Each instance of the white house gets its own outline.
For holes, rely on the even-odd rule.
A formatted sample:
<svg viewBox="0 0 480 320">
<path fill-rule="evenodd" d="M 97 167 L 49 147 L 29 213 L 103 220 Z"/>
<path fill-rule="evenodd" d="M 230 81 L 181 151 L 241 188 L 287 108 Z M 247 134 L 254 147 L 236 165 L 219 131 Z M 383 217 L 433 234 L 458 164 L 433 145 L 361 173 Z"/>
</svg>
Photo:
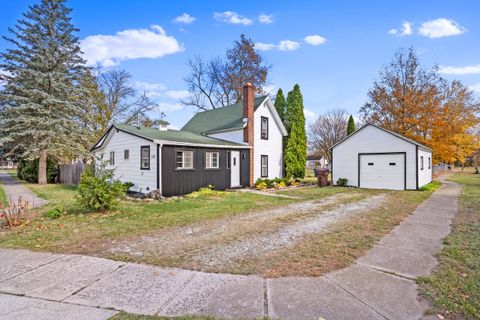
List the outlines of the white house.
<svg viewBox="0 0 480 320">
<path fill-rule="evenodd" d="M 273 104 L 268 96 L 254 98 L 254 88 L 249 84 L 244 86 L 243 101 L 229 106 L 198 113 L 180 130 L 168 130 L 164 124 L 158 129 L 114 123 L 98 141 L 91 150 L 95 156 L 108 161 L 110 168 L 115 169 L 115 178 L 133 183 L 136 190 L 145 193 L 157 190 L 166 196 L 186 194 L 205 186 L 213 185 L 218 189 L 224 189 L 245 186 L 253 186 L 256 179 L 282 177 L 283 173 L 283 137 L 287 134 Z"/>
<path fill-rule="evenodd" d="M 416 190 L 432 181 L 432 152 L 430 148 L 406 137 L 372 124 L 367 124 L 348 136 L 331 148 L 332 164 L 332 180 L 335 185 L 340 178 L 347 179 L 347 185 L 365 188 L 404 190 Z"/>
</svg>

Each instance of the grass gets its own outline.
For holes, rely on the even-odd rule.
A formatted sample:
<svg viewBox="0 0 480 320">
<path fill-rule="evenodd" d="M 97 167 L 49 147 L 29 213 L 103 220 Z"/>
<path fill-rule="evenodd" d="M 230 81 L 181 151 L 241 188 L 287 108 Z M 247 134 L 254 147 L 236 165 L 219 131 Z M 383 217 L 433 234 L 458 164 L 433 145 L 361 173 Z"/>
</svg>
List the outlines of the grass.
<svg viewBox="0 0 480 320">
<path fill-rule="evenodd" d="M 135 202 L 123 201 L 116 210 L 104 213 L 85 213 L 75 200 L 76 187 L 57 185 L 43 185 L 25 184 L 41 197 L 49 201 L 48 205 L 41 211 L 60 206 L 70 213 L 54 220 L 42 218 L 40 212 L 39 217 L 5 235 L 0 240 L 0 246 L 10 248 L 20 248 L 39 249 L 56 252 L 91 253 L 93 243 L 126 236 L 132 236 L 144 234 L 167 227 L 182 226 L 201 221 L 228 216 L 255 209 L 285 205 L 299 200 L 259 195 L 250 193 L 222 192 L 217 193 L 213 196 L 200 196 L 193 198 L 186 197 L 168 201 L 156 202 Z"/>
<path fill-rule="evenodd" d="M 452 232 L 444 241 L 444 247 L 438 256 L 441 264 L 431 276 L 419 278 L 420 292 L 432 302 L 433 306 L 432 313 L 441 314 L 446 318 L 453 319 L 480 319 L 480 175 L 469 172 L 461 172 L 453 175 L 450 180 L 462 184 L 463 188 L 459 200 L 459 210 L 453 221 Z"/>
<path fill-rule="evenodd" d="M 4 189 L 1 183 L 0 184 L 0 204 L 7 205 L 8 205 L 8 200 Z"/>
<path fill-rule="evenodd" d="M 220 320 L 217 318 L 206 316 L 191 316 L 173 317 L 151 316 L 142 315 L 138 315 L 121 312 L 108 319 L 111 320 Z"/>
</svg>

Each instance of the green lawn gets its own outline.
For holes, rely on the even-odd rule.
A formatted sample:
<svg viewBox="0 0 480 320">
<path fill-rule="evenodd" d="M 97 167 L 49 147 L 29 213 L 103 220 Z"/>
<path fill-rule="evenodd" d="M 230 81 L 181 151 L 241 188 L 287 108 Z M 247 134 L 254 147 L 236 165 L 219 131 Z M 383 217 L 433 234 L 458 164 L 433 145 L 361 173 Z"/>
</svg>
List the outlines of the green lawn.
<svg viewBox="0 0 480 320">
<path fill-rule="evenodd" d="M 76 187 L 50 184 L 46 185 L 24 184 L 41 197 L 49 201 L 48 205 L 40 209 L 36 218 L 8 233 L 0 235 L 0 247 L 38 249 L 57 252 L 91 253 L 95 249 L 92 244 L 119 237 L 134 236 L 151 233 L 162 228 L 173 226 L 182 226 L 201 221 L 219 218 L 252 210 L 264 209 L 270 207 L 282 206 L 312 198 L 321 198 L 346 190 L 331 187 L 325 188 L 314 188 L 308 191 L 299 188 L 285 193 L 293 195 L 297 194 L 302 198 L 294 199 L 267 196 L 251 193 L 229 192 L 216 192 L 213 196 L 184 197 L 168 201 L 138 202 L 122 201 L 117 209 L 104 213 L 87 213 L 76 201 Z M 43 217 L 43 212 L 54 207 L 62 208 L 65 214 L 59 218 L 54 220 Z"/>
<path fill-rule="evenodd" d="M 432 301 L 434 308 L 431 312 L 442 315 L 449 319 L 480 319 L 480 176 L 468 172 L 454 174 L 450 180 L 462 184 L 463 188 L 459 201 L 459 211 L 452 224 L 452 233 L 444 240 L 444 249 L 439 253 L 440 267 L 430 276 L 419 279 L 421 293 Z"/>
<path fill-rule="evenodd" d="M 0 182 L 0 204 L 7 205 L 8 205 L 8 200 L 4 189 L 2 184 Z"/>
</svg>

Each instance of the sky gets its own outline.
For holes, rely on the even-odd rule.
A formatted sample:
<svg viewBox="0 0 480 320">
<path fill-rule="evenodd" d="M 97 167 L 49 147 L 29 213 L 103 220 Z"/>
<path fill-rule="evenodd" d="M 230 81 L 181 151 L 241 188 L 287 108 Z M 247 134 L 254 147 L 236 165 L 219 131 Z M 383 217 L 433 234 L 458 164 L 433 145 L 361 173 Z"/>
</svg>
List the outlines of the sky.
<svg viewBox="0 0 480 320">
<path fill-rule="evenodd" d="M 269 1 L 220 1 L 70 0 L 67 5 L 72 8 L 72 22 L 77 27 L 82 49 L 89 64 L 122 68 L 132 74 L 132 83 L 138 90 L 146 92 L 159 106 L 151 116 L 164 112 L 167 120 L 176 128 L 181 128 L 197 110 L 193 108 L 181 106 L 179 100 L 187 94 L 184 78 L 189 72 L 186 62 L 197 55 L 207 59 L 222 55 L 242 33 L 251 38 L 272 68 L 269 76 L 270 84 L 267 88 L 273 96 L 280 87 L 286 93 L 298 83 L 303 94 L 306 120 L 310 122 L 323 113 L 334 108 L 342 108 L 356 117 L 360 107 L 366 102 L 368 90 L 378 76 L 378 71 L 390 62 L 397 49 L 412 47 L 417 51 L 422 65 L 427 68 L 438 65 L 443 76 L 449 79 L 458 79 L 480 94 L 480 1 L 294 1 L 283 0 Z M 0 35 L 8 35 L 8 31 L 35 0 L 0 0 Z M 0 52 L 8 46 L 7 42 L 0 38 Z"/>
</svg>

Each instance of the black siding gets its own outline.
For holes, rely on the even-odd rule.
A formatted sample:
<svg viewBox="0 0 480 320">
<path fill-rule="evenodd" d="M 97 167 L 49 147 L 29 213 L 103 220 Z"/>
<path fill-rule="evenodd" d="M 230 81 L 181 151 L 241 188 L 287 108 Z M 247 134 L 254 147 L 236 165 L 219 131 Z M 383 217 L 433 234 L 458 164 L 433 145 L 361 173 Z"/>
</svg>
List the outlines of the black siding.
<svg viewBox="0 0 480 320">
<path fill-rule="evenodd" d="M 230 179 L 231 181 L 230 169 L 226 170 L 226 157 L 227 151 L 232 151 L 229 149 L 222 149 L 193 147 L 173 146 L 163 145 L 161 152 L 162 195 L 167 197 L 170 196 L 187 194 L 212 184 L 218 190 L 224 190 L 230 187 Z M 190 170 L 176 170 L 176 150 L 190 150 L 194 151 L 194 169 Z M 240 178 L 242 186 L 248 185 L 249 162 L 249 150 L 239 150 L 241 159 L 240 164 Z M 205 169 L 205 151 L 219 152 L 219 169 Z"/>
</svg>

